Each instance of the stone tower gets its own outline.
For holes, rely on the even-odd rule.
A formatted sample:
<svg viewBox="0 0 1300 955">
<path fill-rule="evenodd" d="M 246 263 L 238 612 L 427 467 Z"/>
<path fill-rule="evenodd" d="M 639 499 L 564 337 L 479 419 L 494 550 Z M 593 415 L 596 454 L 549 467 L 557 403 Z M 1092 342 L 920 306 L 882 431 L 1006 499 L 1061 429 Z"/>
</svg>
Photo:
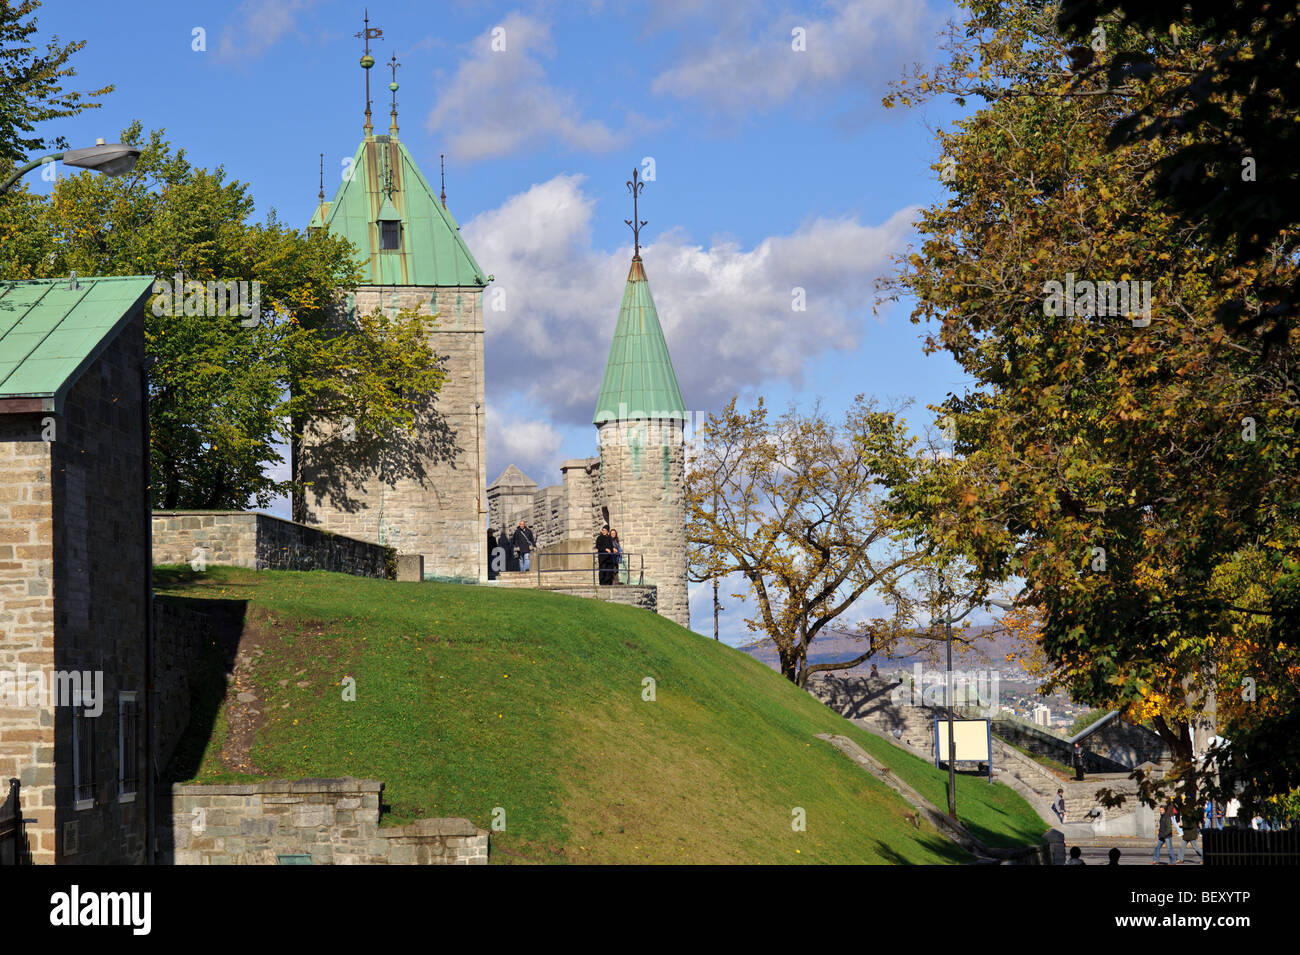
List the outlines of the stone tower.
<svg viewBox="0 0 1300 955">
<path fill-rule="evenodd" d="M 331 203 L 324 201 L 324 188 L 308 229 L 324 228 L 349 239 L 358 248 L 364 279 L 347 308 L 350 313 L 415 307 L 438 318 L 429 343 L 447 373 L 440 392 L 421 414 L 399 465 L 392 465 L 394 446 L 377 448 L 369 460 L 343 473 L 320 435 L 306 441 L 302 476 L 310 483 L 307 520 L 334 532 L 384 542 L 404 554 L 423 554 L 426 577 L 478 581 L 487 580 L 486 533 L 487 529 L 483 293 L 488 280 L 460 235 L 458 223 L 446 207 L 445 192 L 436 195 L 398 135 L 394 62 L 392 121 L 387 134 L 375 135 L 371 126 L 368 71 L 375 64 L 368 51 L 360 63 L 367 71 L 367 106 L 363 138 Z"/>
<path fill-rule="evenodd" d="M 643 555 L 646 582 L 657 585 L 658 613 L 686 627 L 690 627 L 687 583 L 686 514 L 684 495 L 684 425 L 688 418 L 637 245 L 629 272 L 593 422 L 597 428 L 600 454 L 595 498 L 602 504 L 611 527 L 618 530 L 625 553 Z M 638 565 L 633 558 L 633 574 Z"/>
</svg>

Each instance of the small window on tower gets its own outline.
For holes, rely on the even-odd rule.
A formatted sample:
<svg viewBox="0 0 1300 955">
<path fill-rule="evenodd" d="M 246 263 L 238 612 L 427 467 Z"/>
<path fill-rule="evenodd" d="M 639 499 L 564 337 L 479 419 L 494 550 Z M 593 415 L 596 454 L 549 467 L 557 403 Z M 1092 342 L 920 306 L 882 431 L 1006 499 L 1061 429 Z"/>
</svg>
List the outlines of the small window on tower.
<svg viewBox="0 0 1300 955">
<path fill-rule="evenodd" d="M 394 220 L 380 221 L 381 250 L 387 251 L 398 250 L 400 246 L 400 234 L 401 222 Z"/>
</svg>

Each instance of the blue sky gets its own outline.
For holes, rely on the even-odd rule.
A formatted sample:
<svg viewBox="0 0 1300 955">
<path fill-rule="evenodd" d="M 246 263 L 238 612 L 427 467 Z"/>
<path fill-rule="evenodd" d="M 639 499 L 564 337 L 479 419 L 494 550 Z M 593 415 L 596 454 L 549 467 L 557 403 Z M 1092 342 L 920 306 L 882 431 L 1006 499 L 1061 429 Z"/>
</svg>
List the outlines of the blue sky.
<svg viewBox="0 0 1300 955">
<path fill-rule="evenodd" d="M 631 252 L 627 178 L 650 157 L 656 174 L 642 195 L 643 257 L 688 408 L 717 411 L 733 393 L 781 408 L 793 401 L 838 412 L 859 392 L 914 400 L 914 426 L 929 419 L 923 407 L 962 385 L 961 373 L 946 356 L 924 356 L 904 305 L 873 315 L 874 281 L 913 240 L 914 209 L 942 198 L 933 132 L 960 114 L 945 102 L 917 110 L 886 110 L 879 104 L 888 84 L 914 63 L 933 63 L 943 22 L 959 14 L 950 4 L 900 0 L 838 0 L 809 4 L 648 0 L 644 2 L 370 3 L 371 24 L 385 32 L 373 45 L 372 94 L 377 132 L 388 130 L 388 57 L 399 57 L 399 133 L 431 182 L 437 182 L 439 153 L 447 153 L 447 200 L 480 264 L 507 293 L 505 312 L 488 312 L 489 482 L 511 461 L 542 485 L 559 482 L 558 462 L 595 453 L 590 422 Z M 242 3 L 137 1 L 129 8 L 81 0 L 48 0 L 38 12 L 41 39 L 85 40 L 72 87 L 116 86 L 101 108 L 47 126 L 74 147 L 109 140 L 136 118 L 186 149 L 190 160 L 250 183 L 259 211 L 305 226 L 317 200 L 319 155 L 325 154 L 327 199 L 362 134 L 361 4 L 300 0 L 246 0 Z M 704 588 L 692 610 L 697 630 L 712 632 Z M 747 636 L 734 610 L 724 626 L 731 643 Z M 794 287 L 806 289 L 807 311 L 790 310 Z"/>
</svg>

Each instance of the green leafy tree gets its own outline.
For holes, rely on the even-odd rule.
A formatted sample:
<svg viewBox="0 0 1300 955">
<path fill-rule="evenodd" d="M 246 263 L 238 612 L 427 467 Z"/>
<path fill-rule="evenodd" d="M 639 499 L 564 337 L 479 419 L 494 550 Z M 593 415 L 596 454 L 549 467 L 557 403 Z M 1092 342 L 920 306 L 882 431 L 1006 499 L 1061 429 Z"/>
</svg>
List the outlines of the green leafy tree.
<svg viewBox="0 0 1300 955">
<path fill-rule="evenodd" d="M 63 82 L 77 73 L 70 62 L 72 55 L 84 48 L 84 41 L 61 44 L 57 36 L 49 40 L 44 53 L 40 53 L 34 39 L 38 23 L 34 13 L 40 6 L 39 0 L 7 1 L 0 5 L 0 174 L 32 156 L 53 148 L 66 149 L 68 144 L 62 137 L 51 138 L 35 134 L 37 125 L 48 120 L 73 116 L 87 109 L 100 107 L 96 99 L 113 91 L 112 85 L 84 93 L 64 90 Z"/>
<path fill-rule="evenodd" d="M 1270 0 L 1067 0 L 1060 6 L 1058 21 L 1064 33 L 1079 40 L 1081 75 L 1102 74 L 1110 85 L 1125 90 L 1125 107 L 1112 121 L 1107 145 L 1122 145 L 1159 137 L 1167 147 L 1149 169 L 1151 187 L 1190 223 L 1202 226 L 1215 244 L 1225 248 L 1234 267 L 1219 278 L 1231 290 L 1217 310 L 1226 327 L 1246 339 L 1283 347 L 1294 346 L 1300 297 L 1288 276 L 1300 244 L 1300 168 L 1294 160 L 1300 148 L 1300 131 L 1295 120 L 1300 105 L 1300 9 Z M 1093 57 L 1086 38 L 1107 24 L 1122 25 L 1142 40 L 1115 56 Z M 1192 45 L 1210 55 L 1186 56 Z"/>
<path fill-rule="evenodd" d="M 1156 136 L 1108 149 L 1109 132 L 1130 106 L 1099 74 L 1081 75 L 1075 41 L 1058 32 L 1052 5 L 973 1 L 966 22 L 950 33 L 948 60 L 936 73 L 912 75 L 886 102 L 915 103 L 936 95 L 981 99 L 983 108 L 938 136 L 944 155 L 936 164 L 953 194 L 920 214 L 921 249 L 908 257 L 885 293 L 914 296 L 913 321 L 931 323 L 925 347 L 950 353 L 974 384 L 937 408 L 953 437 L 953 452 L 895 491 L 897 499 L 945 548 L 966 554 L 989 580 L 1025 580 L 1019 603 L 1036 613 L 1052 684 L 1087 705 L 1122 709 L 1133 721 L 1150 721 L 1176 756 L 1174 778 L 1148 781 L 1147 799 L 1168 785 L 1194 803 L 1199 780 L 1193 732 L 1215 698 L 1237 692 L 1224 675 L 1245 665 L 1280 707 L 1237 710 L 1233 731 L 1270 725 L 1270 712 L 1295 710 L 1294 645 L 1276 640 L 1243 657 L 1244 631 L 1280 625 L 1288 556 L 1297 548 L 1297 403 L 1293 360 L 1285 352 L 1227 336 L 1214 317 L 1229 292 L 1219 280 L 1230 265 L 1228 251 L 1204 224 L 1192 225 L 1149 186 L 1144 175 L 1171 146 Z M 1289 791 L 1300 761 L 1270 777 L 1262 770 L 1287 765 L 1289 758 L 1243 742 L 1233 748 L 1239 770 L 1273 792 Z M 1146 37 L 1110 22 L 1097 60 L 1145 47 Z M 1141 284 L 1124 309 L 1116 286 L 1076 286 L 1066 308 L 1060 289 L 1076 282 L 1150 282 L 1149 309 L 1141 307 Z M 1249 551 L 1265 595 L 1252 594 L 1227 569 Z M 1189 40 L 1182 54 L 1188 71 L 1213 54 Z"/>
</svg>

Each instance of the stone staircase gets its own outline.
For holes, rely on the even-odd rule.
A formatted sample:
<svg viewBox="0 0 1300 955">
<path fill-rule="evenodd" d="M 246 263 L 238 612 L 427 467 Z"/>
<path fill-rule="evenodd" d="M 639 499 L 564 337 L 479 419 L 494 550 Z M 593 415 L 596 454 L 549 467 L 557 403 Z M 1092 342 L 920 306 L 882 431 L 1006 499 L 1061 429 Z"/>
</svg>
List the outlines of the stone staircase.
<svg viewBox="0 0 1300 955">
<path fill-rule="evenodd" d="M 1097 790 L 1105 788 L 1135 794 L 1137 785 L 1124 774 L 1089 774 L 1083 782 L 1063 778 L 995 736 L 993 740 L 993 778 L 1014 788 L 1031 803 L 1045 821 L 1075 837 L 1109 830 L 1141 828 L 1133 817 L 1135 800 L 1130 796 L 1122 809 L 1105 809 L 1096 798 Z M 807 690 L 824 704 L 860 726 L 928 760 L 934 760 L 934 718 L 947 716 L 946 708 L 911 705 L 911 691 L 885 679 L 819 673 L 809 680 Z M 1058 788 L 1065 790 L 1067 825 L 1062 828 L 1051 808 Z"/>
</svg>

